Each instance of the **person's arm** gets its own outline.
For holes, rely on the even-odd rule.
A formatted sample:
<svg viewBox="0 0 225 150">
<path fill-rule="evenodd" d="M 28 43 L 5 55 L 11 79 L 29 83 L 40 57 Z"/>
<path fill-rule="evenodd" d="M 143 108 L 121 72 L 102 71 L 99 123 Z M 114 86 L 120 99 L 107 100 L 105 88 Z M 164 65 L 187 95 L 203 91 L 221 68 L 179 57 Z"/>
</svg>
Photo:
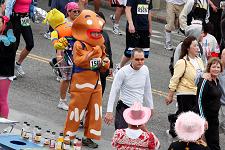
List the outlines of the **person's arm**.
<svg viewBox="0 0 225 150">
<path fill-rule="evenodd" d="M 52 0 L 51 5 L 51 9 L 55 8 L 59 8 L 57 6 L 57 0 Z"/>
<path fill-rule="evenodd" d="M 152 34 L 152 19 L 151 10 L 149 10 L 148 18 L 149 24 L 149 33 L 151 37 Z"/>
<path fill-rule="evenodd" d="M 110 68 L 113 68 L 112 53 L 111 49 L 111 45 L 109 37 L 107 33 L 108 32 L 103 31 L 103 35 L 105 40 L 105 44 L 106 50 L 105 49 L 108 59 L 109 57 L 110 63 Z"/>
<path fill-rule="evenodd" d="M 153 102 L 152 90 L 151 87 L 151 83 L 149 73 L 148 74 L 146 77 L 146 80 L 144 90 L 144 99 L 146 102 L 147 106 L 151 109 L 155 108 L 154 107 Z M 148 69 L 147 71 L 149 72 Z"/>
<path fill-rule="evenodd" d="M 187 16 L 191 11 L 193 7 L 194 4 L 194 0 L 187 0 L 187 1 L 184 6 L 184 7 L 181 12 L 179 17 L 179 21 L 181 30 L 183 30 L 184 31 L 187 26 Z"/>
<path fill-rule="evenodd" d="M 179 57 L 181 52 L 181 48 L 182 42 L 179 44 L 178 45 L 175 50 L 174 52 L 174 56 L 173 65 L 174 67 L 176 63 L 179 59 Z"/>
<path fill-rule="evenodd" d="M 5 17 L 6 15 L 9 19 L 12 13 L 12 10 L 15 3 L 15 0 L 7 0 L 6 2 L 5 15 Z"/>
<path fill-rule="evenodd" d="M 114 79 L 112 84 L 111 89 L 109 96 L 109 98 L 107 106 L 107 112 L 113 112 L 113 108 L 114 104 L 117 94 L 122 86 L 122 84 L 125 78 L 125 74 L 123 70 L 119 70 Z"/>
<path fill-rule="evenodd" d="M 213 45 L 211 50 L 212 50 L 210 54 L 211 54 L 211 57 L 219 57 L 220 52 L 220 48 L 217 41 L 215 37 L 213 35 Z"/>
<path fill-rule="evenodd" d="M 131 10 L 131 6 L 126 6 L 125 11 L 126 16 L 128 23 L 128 29 L 130 33 L 135 33 L 135 29 L 132 18 Z"/>
<path fill-rule="evenodd" d="M 187 61 L 183 59 L 179 59 L 181 60 L 178 60 L 174 67 L 174 74 L 170 80 L 169 87 L 170 90 L 174 92 L 175 92 L 180 81 L 182 76 L 184 75 L 186 67 L 187 64 L 184 63 L 188 63 L 184 61 Z"/>
<path fill-rule="evenodd" d="M 153 7 L 152 4 L 152 0 L 151 0 L 149 5 L 148 6 L 149 15 L 148 13 L 149 28 L 149 33 L 151 37 L 152 34 L 152 15 L 151 11 Z"/>
<path fill-rule="evenodd" d="M 208 0 L 209 6 L 212 7 L 213 11 L 216 12 L 217 12 L 217 8 L 218 9 L 213 3 L 211 0 Z"/>
<path fill-rule="evenodd" d="M 198 105 L 196 112 L 197 110 L 197 112 L 201 117 L 205 118 L 204 105 L 204 101 L 206 101 L 206 99 L 208 96 L 209 88 L 208 90 L 209 85 L 208 81 L 205 79 L 201 79 L 197 86 L 197 107 Z"/>
<path fill-rule="evenodd" d="M 210 14 L 209 7 L 208 5 L 206 16 L 205 21 L 205 23 L 208 23 L 209 21 Z"/>
<path fill-rule="evenodd" d="M 104 120 L 107 125 L 110 125 L 113 121 L 113 110 L 114 104 L 116 97 L 117 94 L 122 86 L 123 80 L 124 82 L 125 75 L 123 71 L 121 70 L 119 70 L 115 77 L 115 79 L 114 79 L 112 84 L 110 93 L 108 102 L 107 107 L 107 111 L 105 115 Z"/>
<path fill-rule="evenodd" d="M 174 94 L 180 81 L 182 76 L 183 76 L 185 72 L 186 66 L 185 61 L 187 60 L 180 59 L 180 61 L 179 59 L 174 67 L 174 74 L 170 80 L 168 93 L 166 98 L 165 99 L 166 104 L 169 105 L 171 102 L 172 104 Z"/>
</svg>

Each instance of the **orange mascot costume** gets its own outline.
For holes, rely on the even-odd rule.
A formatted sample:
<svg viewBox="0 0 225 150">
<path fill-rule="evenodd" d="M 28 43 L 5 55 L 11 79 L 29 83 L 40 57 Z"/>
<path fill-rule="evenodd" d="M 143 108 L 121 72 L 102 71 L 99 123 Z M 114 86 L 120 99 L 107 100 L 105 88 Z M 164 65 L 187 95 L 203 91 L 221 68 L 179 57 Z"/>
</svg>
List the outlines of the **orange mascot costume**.
<svg viewBox="0 0 225 150">
<path fill-rule="evenodd" d="M 100 76 L 100 72 L 105 71 L 109 68 L 109 60 L 106 56 L 104 43 L 104 39 L 101 33 L 104 22 L 97 14 L 92 11 L 88 10 L 83 10 L 79 16 L 74 20 L 72 27 L 72 31 L 73 37 L 78 40 L 74 43 L 73 52 L 73 59 L 74 65 L 72 79 L 70 87 L 71 98 L 65 126 L 65 130 L 64 133 L 69 135 L 73 139 L 80 125 L 80 121 L 83 117 L 86 110 L 87 111 L 85 120 L 84 131 L 84 136 L 90 139 L 100 140 L 101 135 L 102 113 L 102 89 L 99 74 Z"/>
</svg>

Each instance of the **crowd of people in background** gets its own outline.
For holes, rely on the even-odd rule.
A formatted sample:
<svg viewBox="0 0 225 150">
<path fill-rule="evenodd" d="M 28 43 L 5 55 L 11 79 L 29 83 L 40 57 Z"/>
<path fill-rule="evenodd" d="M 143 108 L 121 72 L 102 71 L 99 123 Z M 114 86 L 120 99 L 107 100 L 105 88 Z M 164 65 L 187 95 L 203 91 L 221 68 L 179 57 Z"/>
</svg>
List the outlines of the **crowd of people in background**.
<svg viewBox="0 0 225 150">
<path fill-rule="evenodd" d="M 98 144 L 93 140 L 99 140 L 101 136 L 102 116 L 102 96 L 105 90 L 107 76 L 114 76 L 108 101 L 107 109 L 104 120 L 107 125 L 112 124 L 114 120 L 115 130 L 112 140 L 112 146 L 118 149 L 147 149 L 154 150 L 160 148 L 160 141 L 154 133 L 148 130 L 147 123 L 153 114 L 154 107 L 149 70 L 144 64 L 149 55 L 150 47 L 150 38 L 152 34 L 152 0 L 110 0 L 111 7 L 116 7 L 115 14 L 110 16 L 113 26 L 113 34 L 122 35 L 119 26 L 120 17 L 125 13 L 127 21 L 126 28 L 126 44 L 124 53 L 119 64 L 116 64 L 113 72 L 113 65 L 111 45 L 109 37 L 104 28 L 106 21 L 104 14 L 100 10 L 101 0 L 94 0 L 94 12 L 87 9 L 88 0 L 80 0 L 76 2 L 72 0 L 49 0 L 48 4 L 50 8 L 44 21 L 49 23 L 49 30 L 44 34 L 45 38 L 50 39 L 55 50 L 56 57 L 49 62 L 60 79 L 58 108 L 68 111 L 65 125 L 64 134 L 73 139 L 84 118 L 85 124 L 84 138 L 82 140 L 83 145 L 92 148 L 98 148 Z M 170 127 L 166 132 L 172 139 L 178 139 L 170 144 L 168 150 L 185 150 L 189 149 L 204 150 L 220 150 L 219 133 L 225 134 L 225 37 L 225 16 L 225 2 L 221 0 L 166 0 L 167 22 L 164 29 L 165 39 L 165 49 L 173 52 L 169 68 L 172 76 L 169 83 L 169 90 L 164 102 L 169 106 L 175 99 L 176 94 L 177 112 L 168 114 L 168 119 Z M 37 0 L 1 0 L 0 17 L 0 117 L 8 118 L 9 111 L 8 100 L 8 93 L 11 81 L 15 79 L 14 68 L 19 76 L 25 76 L 22 64 L 35 45 L 30 20 L 34 19 L 34 12 L 37 5 Z M 186 36 L 174 49 L 172 34 L 176 30 Z M 19 47 L 21 33 L 26 45 L 22 50 L 17 61 L 15 57 Z M 68 106 L 66 96 L 69 89 L 71 99 Z M 117 102 L 114 119 L 113 110 L 115 101 Z M 116 99 L 119 92 L 118 102 Z M 143 106 L 145 101 L 147 105 Z"/>
</svg>

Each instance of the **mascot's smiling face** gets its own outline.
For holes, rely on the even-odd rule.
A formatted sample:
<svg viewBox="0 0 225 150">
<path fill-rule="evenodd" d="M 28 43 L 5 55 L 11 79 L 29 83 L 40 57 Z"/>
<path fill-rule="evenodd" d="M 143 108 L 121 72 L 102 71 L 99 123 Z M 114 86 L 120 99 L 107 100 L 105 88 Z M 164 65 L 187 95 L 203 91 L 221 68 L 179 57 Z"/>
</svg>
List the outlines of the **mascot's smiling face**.
<svg viewBox="0 0 225 150">
<path fill-rule="evenodd" d="M 103 45 L 104 43 L 104 39 L 102 35 L 102 30 L 104 23 L 105 23 L 103 19 L 97 15 L 97 14 L 90 10 L 83 10 L 79 16 L 74 20 L 72 27 L 72 33 L 75 39 L 85 42 L 91 45 L 92 46 Z"/>
</svg>

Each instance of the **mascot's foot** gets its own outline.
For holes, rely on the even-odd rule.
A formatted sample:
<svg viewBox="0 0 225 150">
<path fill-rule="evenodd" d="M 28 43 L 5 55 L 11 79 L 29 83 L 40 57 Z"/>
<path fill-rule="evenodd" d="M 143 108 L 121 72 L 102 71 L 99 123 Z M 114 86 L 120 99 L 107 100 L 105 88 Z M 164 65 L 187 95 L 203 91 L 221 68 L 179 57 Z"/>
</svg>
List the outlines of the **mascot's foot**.
<svg viewBox="0 0 225 150">
<path fill-rule="evenodd" d="M 94 148 L 92 149 L 97 148 L 98 148 L 98 144 L 93 141 L 89 138 L 82 138 L 82 145 L 85 146 L 89 147 L 90 148 Z"/>
</svg>

